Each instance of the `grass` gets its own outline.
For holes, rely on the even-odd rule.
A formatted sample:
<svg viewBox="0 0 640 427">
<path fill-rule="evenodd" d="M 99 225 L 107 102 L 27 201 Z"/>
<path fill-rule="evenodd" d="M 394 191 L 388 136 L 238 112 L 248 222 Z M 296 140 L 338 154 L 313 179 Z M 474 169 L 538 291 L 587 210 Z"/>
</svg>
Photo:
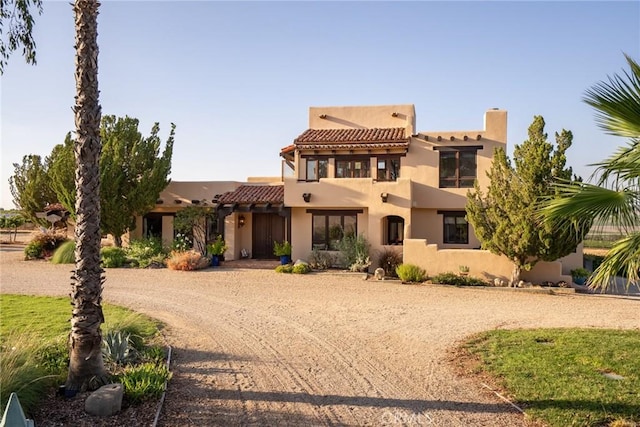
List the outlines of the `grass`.
<svg viewBox="0 0 640 427">
<path fill-rule="evenodd" d="M 604 249 L 611 249 L 615 243 L 615 241 L 608 240 L 604 240 L 586 239 L 583 243 L 583 247 L 585 248 Z"/>
<path fill-rule="evenodd" d="M 552 426 L 606 426 L 624 420 L 640 423 L 640 331 L 581 329 L 540 329 L 536 330 L 498 330 L 480 334 L 465 344 L 465 349 L 481 359 L 481 369 L 491 374 L 517 404 L 523 407 L 528 416 Z M 604 373 L 613 373 L 624 377 L 621 381 L 604 377 Z"/>
<path fill-rule="evenodd" d="M 68 298 L 57 298 L 34 296 L 0 294 L 0 311 L 2 315 L 2 321 L 0 325 L 0 408 L 2 412 L 11 392 L 17 392 L 22 406 L 27 414 L 35 407 L 47 388 L 59 383 L 64 379 L 68 365 L 68 351 L 66 342 L 70 327 L 71 304 Z M 143 342 L 152 341 L 157 333 L 159 324 L 144 316 L 121 307 L 102 304 L 106 322 L 102 325 L 103 335 L 112 330 L 120 330 L 130 334 L 133 341 L 141 347 Z"/>
</svg>

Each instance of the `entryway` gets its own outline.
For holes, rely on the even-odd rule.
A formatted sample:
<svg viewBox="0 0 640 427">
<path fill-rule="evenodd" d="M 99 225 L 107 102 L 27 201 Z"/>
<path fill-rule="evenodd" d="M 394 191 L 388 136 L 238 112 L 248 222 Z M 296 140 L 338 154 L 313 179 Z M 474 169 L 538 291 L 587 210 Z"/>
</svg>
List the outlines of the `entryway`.
<svg viewBox="0 0 640 427">
<path fill-rule="evenodd" d="M 258 259 L 268 259 L 277 258 L 273 253 L 273 241 L 282 242 L 285 238 L 285 218 L 275 213 L 258 213 L 254 212 L 252 215 L 252 236 L 253 258 Z"/>
</svg>

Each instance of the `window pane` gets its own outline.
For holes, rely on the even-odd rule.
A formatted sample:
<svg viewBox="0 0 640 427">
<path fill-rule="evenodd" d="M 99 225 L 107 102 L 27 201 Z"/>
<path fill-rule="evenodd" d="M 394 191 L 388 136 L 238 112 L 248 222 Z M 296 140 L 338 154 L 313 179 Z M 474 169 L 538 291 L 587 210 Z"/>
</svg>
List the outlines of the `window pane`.
<svg viewBox="0 0 640 427">
<path fill-rule="evenodd" d="M 440 178 L 456 178 L 456 152 L 440 152 L 440 169 L 439 174 Z"/>
<path fill-rule="evenodd" d="M 444 230 L 443 242 L 445 243 L 468 244 L 468 224 L 463 213 L 458 215 L 445 215 L 443 218 L 443 224 Z"/>
<path fill-rule="evenodd" d="M 321 159 L 323 160 L 318 160 L 318 178 L 327 178 L 328 174 L 328 160 L 326 159 Z"/>
<path fill-rule="evenodd" d="M 460 177 L 476 177 L 476 152 L 463 152 L 458 153 L 460 154 Z"/>
<path fill-rule="evenodd" d="M 344 216 L 344 235 L 351 236 L 352 236 L 356 235 L 357 229 L 356 224 L 357 226 L 357 216 L 355 215 L 350 215 L 348 216 Z"/>
<path fill-rule="evenodd" d="M 392 181 L 396 181 L 400 176 L 400 160 L 398 157 L 397 159 L 393 159 L 389 161 L 389 165 L 390 173 L 389 179 Z"/>
<path fill-rule="evenodd" d="M 313 181 L 318 179 L 318 171 L 317 169 L 318 165 L 318 161 L 314 159 L 307 159 L 307 172 L 306 179 L 309 180 Z"/>
<path fill-rule="evenodd" d="M 329 240 L 328 245 L 330 250 L 337 250 L 339 241 L 343 238 L 342 216 L 328 216 L 329 224 Z"/>
<path fill-rule="evenodd" d="M 326 235 L 327 237 L 326 228 L 326 216 L 322 215 L 314 215 L 313 218 L 313 241 L 312 241 L 314 248 L 326 249 Z"/>
<path fill-rule="evenodd" d="M 336 178 L 345 178 L 350 177 L 350 166 L 348 161 L 342 160 L 336 160 Z"/>
</svg>

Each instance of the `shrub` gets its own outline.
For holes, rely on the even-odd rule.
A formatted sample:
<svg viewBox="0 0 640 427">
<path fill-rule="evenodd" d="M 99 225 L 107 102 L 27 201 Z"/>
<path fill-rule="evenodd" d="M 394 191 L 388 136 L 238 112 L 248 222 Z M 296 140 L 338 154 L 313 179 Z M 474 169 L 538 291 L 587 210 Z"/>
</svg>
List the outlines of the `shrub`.
<svg viewBox="0 0 640 427">
<path fill-rule="evenodd" d="M 335 257 L 331 252 L 321 251 L 317 249 L 313 249 L 311 253 L 308 258 L 310 267 L 316 270 L 326 270 L 330 268 L 336 261 Z"/>
<path fill-rule="evenodd" d="M 38 259 L 43 258 L 43 246 L 41 242 L 35 241 L 30 241 L 25 247 L 24 252 L 25 256 L 25 260 Z"/>
<path fill-rule="evenodd" d="M 359 235 L 347 234 L 338 242 L 338 249 L 340 252 L 341 261 L 344 266 L 349 267 L 354 264 L 359 260 L 369 256 L 369 251 L 370 245 L 367 240 L 363 235 Z"/>
<path fill-rule="evenodd" d="M 287 264 L 285 265 L 278 265 L 275 269 L 276 272 L 279 273 L 292 273 L 293 271 L 293 267 L 291 264 Z"/>
<path fill-rule="evenodd" d="M 59 340 L 43 347 L 39 350 L 36 356 L 36 365 L 43 368 L 48 372 L 52 374 L 57 374 L 64 375 L 69 367 L 69 351 L 66 339 L 59 339 Z"/>
<path fill-rule="evenodd" d="M 181 233 L 177 233 L 175 238 L 172 243 L 172 248 L 171 246 L 172 251 L 186 251 L 192 249 L 193 245 L 192 240 L 185 234 Z"/>
<path fill-rule="evenodd" d="M 166 261 L 166 264 L 169 269 L 184 271 L 192 271 L 205 268 L 210 265 L 210 259 L 194 250 L 181 252 L 177 251 L 172 251 Z"/>
<path fill-rule="evenodd" d="M 292 273 L 297 274 L 306 274 L 310 272 L 311 271 L 311 267 L 306 263 L 301 263 L 294 265 L 292 268 Z"/>
<path fill-rule="evenodd" d="M 166 259 L 164 248 L 163 248 L 161 239 L 156 237 L 155 237 L 132 240 L 128 249 L 127 250 L 127 255 L 132 265 L 141 268 L 145 268 L 151 265 L 158 266 L 158 261 Z"/>
<path fill-rule="evenodd" d="M 171 374 L 167 367 L 163 364 L 149 363 L 145 363 L 138 365 L 125 368 L 123 372 L 118 377 L 118 381 L 123 384 L 125 395 L 131 402 L 136 403 L 152 397 L 159 397 L 164 390 L 165 382 L 171 378 Z"/>
<path fill-rule="evenodd" d="M 396 268 L 402 264 L 402 253 L 392 249 L 385 248 L 379 253 L 377 261 L 379 266 L 384 269 L 387 276 L 393 277 L 397 277 Z"/>
<path fill-rule="evenodd" d="M 105 247 L 101 249 L 102 266 L 106 268 L 117 268 L 121 267 L 125 264 L 126 260 L 126 252 L 124 249 L 116 247 Z"/>
<path fill-rule="evenodd" d="M 432 278 L 432 280 L 434 283 L 458 286 L 486 286 L 488 283 L 481 279 L 467 276 L 461 276 L 451 272 L 448 272 L 439 274 Z"/>
<path fill-rule="evenodd" d="M 63 243 L 55 250 L 52 257 L 51 262 L 55 264 L 71 264 L 75 263 L 75 241 L 70 240 Z"/>
<path fill-rule="evenodd" d="M 404 282 L 423 282 L 427 278 L 425 270 L 415 265 L 411 264 L 400 264 L 396 269 L 396 273 L 399 278 Z"/>
</svg>

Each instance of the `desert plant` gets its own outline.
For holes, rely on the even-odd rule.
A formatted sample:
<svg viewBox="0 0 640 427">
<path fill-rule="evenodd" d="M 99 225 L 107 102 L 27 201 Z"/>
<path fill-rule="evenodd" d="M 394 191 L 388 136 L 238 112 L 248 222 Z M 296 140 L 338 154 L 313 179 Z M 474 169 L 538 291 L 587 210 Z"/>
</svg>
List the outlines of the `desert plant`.
<svg viewBox="0 0 640 427">
<path fill-rule="evenodd" d="M 294 267 L 290 264 L 287 264 L 283 265 L 278 265 L 275 269 L 276 272 L 279 273 L 292 273 Z"/>
<path fill-rule="evenodd" d="M 126 252 L 128 262 L 133 266 L 141 268 L 146 268 L 152 265 L 158 267 L 158 263 L 166 258 L 166 253 L 162 245 L 161 239 L 156 237 L 150 237 L 148 238 L 136 239 L 131 241 L 129 247 Z"/>
<path fill-rule="evenodd" d="M 329 252 L 325 251 L 321 251 L 314 248 L 308 258 L 310 267 L 315 270 L 326 270 L 330 268 L 335 262 L 335 255 Z"/>
<path fill-rule="evenodd" d="M 357 262 L 359 258 L 363 259 L 369 256 L 370 245 L 366 238 L 362 235 L 347 234 L 338 242 L 338 249 L 340 252 L 340 258 L 343 265 L 349 267 Z"/>
<path fill-rule="evenodd" d="M 55 250 L 51 259 L 51 262 L 55 264 L 71 264 L 75 263 L 75 241 L 71 240 L 63 243 Z"/>
<path fill-rule="evenodd" d="M 396 273 L 402 282 L 410 283 L 408 282 L 423 282 L 427 278 L 425 270 L 415 265 L 411 264 L 402 264 L 396 268 Z"/>
<path fill-rule="evenodd" d="M 188 251 L 172 251 L 166 261 L 167 267 L 172 270 L 191 271 L 202 269 L 208 267 L 211 259 L 194 250 L 190 250 Z"/>
<path fill-rule="evenodd" d="M 143 347 L 143 349 L 139 351 L 139 357 L 141 361 L 145 362 L 149 362 L 159 364 L 164 362 L 167 356 L 164 348 L 158 345 L 153 345 L 151 346 Z"/>
<path fill-rule="evenodd" d="M 306 263 L 301 263 L 294 265 L 292 269 L 292 273 L 297 274 L 306 274 L 310 272 L 311 271 L 311 267 Z"/>
<path fill-rule="evenodd" d="M 121 267 L 125 264 L 126 260 L 126 252 L 124 249 L 116 247 L 103 247 L 101 250 L 102 266 L 105 268 L 117 268 Z"/>
<path fill-rule="evenodd" d="M 402 253 L 392 249 L 388 248 L 384 248 L 378 255 L 378 265 L 385 270 L 385 275 L 393 277 L 397 277 L 396 270 L 397 267 L 402 264 Z"/>
<path fill-rule="evenodd" d="M 460 265 L 459 268 L 460 273 L 469 273 L 469 267 L 465 265 Z"/>
<path fill-rule="evenodd" d="M 353 272 L 363 272 L 367 271 L 369 266 L 371 265 L 371 261 L 369 257 L 363 254 L 358 254 L 354 263 L 349 266 L 349 270 Z"/>
<path fill-rule="evenodd" d="M 171 377 L 171 373 L 164 364 L 148 363 L 144 363 L 139 365 L 127 367 L 118 377 L 119 382 L 123 384 L 125 391 L 125 395 L 131 402 L 136 403 L 149 398 L 160 396 L 164 390 L 165 384 Z"/>
<path fill-rule="evenodd" d="M 104 360 L 119 365 L 124 365 L 135 360 L 136 356 L 136 351 L 133 345 L 130 333 L 118 330 L 114 330 L 105 334 L 103 341 L 102 352 Z"/>
</svg>

